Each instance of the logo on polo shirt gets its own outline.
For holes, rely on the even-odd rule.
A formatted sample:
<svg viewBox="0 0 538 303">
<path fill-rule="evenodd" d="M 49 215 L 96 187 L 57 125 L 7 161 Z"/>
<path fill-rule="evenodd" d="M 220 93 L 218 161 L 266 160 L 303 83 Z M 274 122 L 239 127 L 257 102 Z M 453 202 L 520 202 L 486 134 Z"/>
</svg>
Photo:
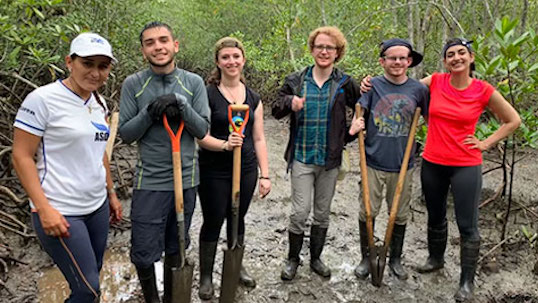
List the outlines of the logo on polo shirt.
<svg viewBox="0 0 538 303">
<path fill-rule="evenodd" d="M 109 129 L 107 125 L 100 124 L 92 121 L 92 125 L 98 130 L 95 134 L 94 141 L 96 142 L 100 142 L 107 141 L 109 137 Z"/>
</svg>

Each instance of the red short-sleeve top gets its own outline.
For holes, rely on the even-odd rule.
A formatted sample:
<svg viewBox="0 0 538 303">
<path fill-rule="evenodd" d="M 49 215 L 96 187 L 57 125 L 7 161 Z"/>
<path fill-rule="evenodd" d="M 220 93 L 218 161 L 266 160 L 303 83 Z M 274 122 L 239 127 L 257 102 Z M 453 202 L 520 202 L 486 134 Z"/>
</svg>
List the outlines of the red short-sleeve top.
<svg viewBox="0 0 538 303">
<path fill-rule="evenodd" d="M 455 89 L 450 83 L 450 73 L 435 73 L 432 77 L 430 87 L 430 103 L 428 117 L 428 130 L 423 158 L 430 162 L 442 165 L 453 166 L 473 166 L 482 164 L 482 152 L 478 149 L 472 149 L 462 143 L 467 135 L 474 135 L 477 122 L 495 89 L 491 84 L 481 80 L 473 79 L 471 85 L 462 90 Z"/>
</svg>

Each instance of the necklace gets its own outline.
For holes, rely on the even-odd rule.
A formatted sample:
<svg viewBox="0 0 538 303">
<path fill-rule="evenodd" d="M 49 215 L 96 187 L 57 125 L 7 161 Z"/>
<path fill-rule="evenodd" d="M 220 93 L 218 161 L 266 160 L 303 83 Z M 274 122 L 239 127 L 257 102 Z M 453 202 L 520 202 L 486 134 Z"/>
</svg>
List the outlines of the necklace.
<svg viewBox="0 0 538 303">
<path fill-rule="evenodd" d="M 235 94 L 233 94 L 229 87 L 221 83 L 220 86 L 222 86 L 232 99 L 233 100 L 228 100 L 233 104 L 242 104 L 244 99 L 242 91 L 239 92 L 239 96 L 240 98 L 237 98 Z M 237 86 L 241 88 L 241 85 L 239 85 Z M 243 98 L 241 98 L 242 96 Z"/>
</svg>

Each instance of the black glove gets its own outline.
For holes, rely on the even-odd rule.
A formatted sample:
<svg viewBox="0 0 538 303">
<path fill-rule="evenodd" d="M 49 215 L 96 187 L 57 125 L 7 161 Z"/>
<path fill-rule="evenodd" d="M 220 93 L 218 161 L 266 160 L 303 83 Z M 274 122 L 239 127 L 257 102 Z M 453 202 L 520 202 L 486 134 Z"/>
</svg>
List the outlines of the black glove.
<svg viewBox="0 0 538 303">
<path fill-rule="evenodd" d="M 155 99 L 149 104 L 147 109 L 150 116 L 153 120 L 157 121 L 161 119 L 163 114 L 167 108 L 167 107 L 172 106 L 177 108 L 177 103 L 175 94 L 166 94 L 168 95 L 163 95 Z M 178 111 L 179 113 L 179 108 Z"/>
<path fill-rule="evenodd" d="M 164 112 L 166 114 L 167 118 L 169 121 L 173 121 L 180 120 L 181 118 L 181 114 L 177 104 L 174 103 L 174 104 L 167 106 Z"/>
</svg>

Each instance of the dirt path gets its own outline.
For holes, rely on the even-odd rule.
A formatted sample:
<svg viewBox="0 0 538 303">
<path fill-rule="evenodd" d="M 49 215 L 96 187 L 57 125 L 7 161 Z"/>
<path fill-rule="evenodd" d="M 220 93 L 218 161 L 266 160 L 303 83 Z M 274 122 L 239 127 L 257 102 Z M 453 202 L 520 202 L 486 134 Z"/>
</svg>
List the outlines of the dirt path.
<svg viewBox="0 0 538 303">
<path fill-rule="evenodd" d="M 309 269 L 308 239 L 303 247 L 302 254 L 303 262 L 294 281 L 286 283 L 280 280 L 280 273 L 287 251 L 287 227 L 290 208 L 290 192 L 289 177 L 285 171 L 285 163 L 282 156 L 287 140 L 287 124 L 268 118 L 265 125 L 268 144 L 273 190 L 266 200 L 254 200 L 247 216 L 246 243 L 244 263 L 259 284 L 254 290 L 240 289 L 237 302 L 439 302 L 452 302 L 459 278 L 459 241 L 452 208 L 449 209 L 449 244 L 447 249 L 445 269 L 433 274 L 419 274 L 413 269 L 426 259 L 426 210 L 420 199 L 419 171 L 415 169 L 412 208 L 412 218 L 409 223 L 405 241 L 403 261 L 410 275 L 408 281 L 399 281 L 386 270 L 382 288 L 375 288 L 369 282 L 356 279 L 352 271 L 359 261 L 358 229 L 357 225 L 359 182 L 357 142 L 350 144 L 352 168 L 344 180 L 338 183 L 333 203 L 327 244 L 321 258 L 332 268 L 332 276 L 330 280 L 321 279 Z M 499 269 L 499 273 L 488 273 L 481 269 L 477 276 L 476 302 L 538 302 L 538 278 L 532 271 L 537 255 L 530 247 L 529 242 L 522 241 L 518 235 L 517 240 L 511 240 L 504 251 L 500 249 L 491 254 L 496 262 L 487 261 L 489 271 Z M 18 239 L 24 250 L 20 257 L 31 264 L 27 266 L 19 265 L 12 268 L 6 284 L 11 293 L 3 289 L 0 294 L 0 302 L 40 302 L 36 287 L 41 268 L 51 263 L 34 240 L 26 244 Z M 535 180 L 538 166 L 535 155 L 518 163 L 514 192 L 516 201 L 537 210 L 538 187 Z M 480 221 L 482 240 L 481 254 L 485 253 L 499 242 L 500 221 L 496 217 L 505 208 L 493 203 L 482 210 Z M 129 231 L 112 237 L 109 245 L 113 254 L 128 255 Z M 485 175 L 483 199 L 490 196 L 499 184 L 500 171 Z M 510 219 L 508 235 L 512 235 L 522 224 L 538 219 L 520 212 Z M 197 237 L 201 221 L 200 208 L 198 204 L 192 231 L 194 242 L 189 254 L 197 262 Z M 125 258 L 123 265 L 115 268 L 120 271 L 119 276 L 132 286 L 136 287 L 136 280 Z M 136 294 L 125 300 L 129 295 L 124 292 L 120 295 L 105 298 L 104 302 L 138 302 Z M 383 210 L 376 223 L 378 237 L 383 238 L 387 217 Z M 216 286 L 220 285 L 222 254 L 219 250 L 215 267 L 214 281 Z M 199 302 L 196 288 L 193 292 L 193 302 Z M 197 267 L 194 284 L 198 285 Z"/>
</svg>

